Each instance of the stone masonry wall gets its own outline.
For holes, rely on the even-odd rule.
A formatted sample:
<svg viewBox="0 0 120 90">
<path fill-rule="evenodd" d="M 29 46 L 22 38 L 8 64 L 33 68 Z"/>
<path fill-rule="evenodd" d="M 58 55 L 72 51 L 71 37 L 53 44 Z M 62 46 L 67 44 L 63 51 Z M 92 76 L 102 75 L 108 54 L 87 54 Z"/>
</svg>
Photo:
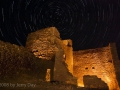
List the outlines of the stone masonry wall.
<svg viewBox="0 0 120 90">
<path fill-rule="evenodd" d="M 73 54 L 73 76 L 74 74 L 77 78 L 78 76 L 78 86 L 84 86 L 83 77 L 85 75 L 95 75 L 106 83 L 107 83 L 107 84 L 109 88 L 109 90 L 119 90 L 119 88 L 118 83 L 116 79 L 115 70 L 113 62 L 112 53 L 111 55 L 111 50 L 110 46 L 101 48 L 94 49 L 84 50 L 78 51 L 74 51 Z"/>
<path fill-rule="evenodd" d="M 35 32 L 29 34 L 27 40 L 26 44 L 26 48 L 36 56 L 36 57 L 45 59 L 50 60 L 54 54 L 56 50 L 57 51 L 59 47 L 60 46 L 56 45 L 55 39 L 59 38 L 60 40 L 60 36 L 58 31 L 54 29 L 56 28 L 52 27 L 50 28 L 46 28 L 42 30 L 39 30 Z"/>
<path fill-rule="evenodd" d="M 63 57 L 65 58 L 65 62 L 67 65 L 69 72 L 73 74 L 73 51 L 72 44 L 72 40 L 68 39 L 69 40 L 62 40 L 63 44 L 62 43 L 62 47 L 64 51 L 64 56 Z"/>
<path fill-rule="evenodd" d="M 36 83 L 40 79 L 44 80 L 45 78 L 46 71 L 45 71 L 49 66 L 53 66 L 53 63 L 50 61 L 44 60 L 36 57 L 25 48 L 22 46 L 17 46 L 19 45 L 12 44 L 8 42 L 4 42 L 0 40 L 0 82 L 15 83 L 21 82 L 24 83 L 33 83 L 35 81 Z M 9 89 L 4 89 L 7 90 Z M 1 90 L 1 86 L 0 89 Z"/>
<path fill-rule="evenodd" d="M 49 60 L 54 56 L 52 55 L 56 55 L 56 51 L 57 52 L 61 53 L 60 50 L 64 50 L 63 51 L 62 53 L 64 53 L 59 55 L 62 55 L 62 57 L 60 56 L 61 57 L 56 57 L 55 60 L 55 65 L 56 63 L 56 59 L 59 58 L 63 58 L 58 60 L 64 61 L 62 63 L 64 62 L 65 63 L 63 67 L 66 68 L 65 72 L 69 72 L 68 73 L 72 79 L 72 77 L 71 76 L 73 72 L 73 57 L 72 42 L 71 40 L 61 40 L 60 35 L 58 31 L 55 27 L 50 27 L 48 28 L 44 28 L 46 29 L 39 30 L 28 35 L 28 36 L 26 44 L 26 48 L 37 57 L 40 58 L 44 59 Z M 61 71 L 60 73 L 62 73 Z"/>
</svg>

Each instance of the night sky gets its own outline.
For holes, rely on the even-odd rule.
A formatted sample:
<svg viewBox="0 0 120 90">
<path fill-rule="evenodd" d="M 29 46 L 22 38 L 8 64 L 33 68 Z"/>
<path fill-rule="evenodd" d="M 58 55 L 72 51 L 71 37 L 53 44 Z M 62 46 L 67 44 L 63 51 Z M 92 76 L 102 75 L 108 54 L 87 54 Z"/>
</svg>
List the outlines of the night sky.
<svg viewBox="0 0 120 90">
<path fill-rule="evenodd" d="M 35 31 L 46 27 L 50 27 L 52 26 L 56 27 L 59 31 L 62 39 L 72 39 L 73 41 L 73 49 L 76 50 L 88 49 L 101 47 L 106 46 L 111 42 L 115 42 L 116 44 L 119 57 L 120 57 L 120 0 L 0 0 L 0 40 L 6 41 L 12 43 L 25 46 L 26 39 L 28 34 Z"/>
</svg>

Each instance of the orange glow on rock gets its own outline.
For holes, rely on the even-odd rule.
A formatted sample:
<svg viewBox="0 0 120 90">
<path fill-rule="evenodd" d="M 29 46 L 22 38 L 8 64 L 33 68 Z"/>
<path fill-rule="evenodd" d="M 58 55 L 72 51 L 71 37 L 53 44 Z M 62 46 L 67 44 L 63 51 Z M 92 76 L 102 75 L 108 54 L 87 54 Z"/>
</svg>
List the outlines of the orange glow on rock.
<svg viewBox="0 0 120 90">
<path fill-rule="evenodd" d="M 83 80 L 83 76 L 86 75 L 91 75 L 89 76 L 95 75 L 99 78 L 106 83 L 109 89 L 110 90 L 119 90 L 119 87 L 118 82 L 116 78 L 115 70 L 113 60 L 114 60 L 112 55 L 111 53 L 111 49 L 110 44 L 109 46 L 101 48 L 93 49 L 86 50 L 74 51 L 73 54 L 73 75 L 78 78 L 78 82 L 77 80 L 78 86 L 82 87 L 85 86 L 83 81 L 83 83 L 81 83 Z"/>
</svg>

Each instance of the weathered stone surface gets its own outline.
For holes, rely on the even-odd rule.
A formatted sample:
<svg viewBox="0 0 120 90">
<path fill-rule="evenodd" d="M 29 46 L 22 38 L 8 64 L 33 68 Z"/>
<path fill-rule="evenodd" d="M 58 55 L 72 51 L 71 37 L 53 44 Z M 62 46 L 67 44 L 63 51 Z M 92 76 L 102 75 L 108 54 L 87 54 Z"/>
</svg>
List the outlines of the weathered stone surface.
<svg viewBox="0 0 120 90">
<path fill-rule="evenodd" d="M 53 68 L 53 62 L 50 61 L 46 62 L 46 60 L 43 60 L 39 58 L 37 58 L 31 53 L 26 49 L 24 47 L 20 46 L 19 46 L 5 42 L 0 41 L 0 82 L 23 82 L 21 83 L 30 82 L 28 83 L 32 82 L 37 81 L 40 79 L 46 80 L 45 79 L 46 69 L 49 68 Z"/>
<path fill-rule="evenodd" d="M 50 60 L 53 55 L 57 55 L 56 52 L 58 53 L 58 51 L 61 55 L 62 56 L 57 56 L 55 59 L 55 63 L 57 62 L 60 60 L 61 60 L 60 63 L 62 62 L 63 63 L 67 64 L 65 65 L 67 66 L 62 65 L 65 69 L 66 67 L 66 71 L 65 71 L 66 73 L 68 69 L 68 75 L 70 75 L 71 76 L 73 72 L 73 56 L 72 41 L 70 40 L 62 40 L 60 39 L 60 35 L 58 31 L 55 27 L 50 27 L 48 28 L 44 28 L 46 29 L 39 30 L 28 35 L 27 41 L 26 44 L 26 48 L 36 56 L 36 57 L 41 58 L 48 60 Z M 62 71 L 60 72 L 58 69 L 59 73 L 63 73 L 62 72 Z M 61 59 L 56 60 L 58 59 L 56 58 L 61 58 Z M 55 64 L 55 68 L 56 68 L 56 64 Z M 59 76 L 59 80 L 61 79 Z M 60 51 L 63 50 L 63 52 Z M 63 59 L 63 62 L 62 61 Z"/>
<path fill-rule="evenodd" d="M 63 57 L 65 58 L 65 62 L 67 65 L 68 69 L 70 73 L 73 73 L 73 54 L 72 41 L 70 39 L 66 40 L 62 40 L 60 39 L 60 35 L 58 31 L 55 27 L 50 27 L 48 28 L 47 28 L 40 30 L 37 31 L 29 34 L 27 40 L 26 44 L 26 48 L 31 52 L 37 57 L 42 58 L 48 60 L 50 60 L 53 55 L 55 55 L 56 51 L 58 51 L 59 48 L 62 48 L 64 51 L 64 55 Z"/>
<path fill-rule="evenodd" d="M 116 77 L 119 84 L 119 88 L 120 86 L 120 61 L 118 57 L 117 51 L 115 43 L 111 43 L 110 45 L 112 57 L 113 58 L 113 62 L 115 70 Z"/>
<path fill-rule="evenodd" d="M 73 77 L 73 75 L 69 73 L 68 68 L 67 70 L 66 65 L 64 61 L 64 58 L 62 57 L 64 53 L 62 49 L 58 51 L 57 50 L 55 59 L 54 72 L 53 77 L 55 81 L 66 82 L 67 83 L 76 85 L 77 83 L 77 78 Z"/>
<path fill-rule="evenodd" d="M 65 62 L 67 65 L 69 72 L 73 74 L 73 51 L 72 44 L 72 40 L 68 39 L 66 40 L 62 40 L 62 43 L 63 41 L 62 47 L 64 51 L 64 56 Z"/>
<path fill-rule="evenodd" d="M 83 76 L 86 75 L 95 75 L 106 83 L 107 83 L 108 87 L 109 85 L 109 90 L 119 90 L 118 81 L 117 82 L 115 71 L 114 64 L 113 62 L 115 61 L 112 54 L 111 50 L 111 46 L 110 45 L 107 47 L 99 48 L 95 49 L 83 50 L 78 51 L 74 51 L 74 57 L 73 61 L 74 59 L 73 76 L 74 74 L 77 78 L 78 76 L 78 85 L 80 86 L 84 86 L 83 81 Z"/>
<path fill-rule="evenodd" d="M 41 30 L 39 30 L 28 35 L 27 41 L 26 44 L 26 49 L 27 47 L 30 52 L 31 52 L 37 57 L 49 60 L 51 59 L 55 52 L 60 46 L 57 44 L 56 39 L 59 38 L 60 38 L 59 32 L 55 29 L 57 28 L 51 27 L 50 28 L 46 28 Z"/>
<path fill-rule="evenodd" d="M 101 78 L 96 77 L 98 76 L 91 75 L 93 76 L 88 75 L 84 75 L 86 76 L 83 76 L 83 80 L 85 87 L 92 90 L 92 89 L 101 90 L 109 90 L 107 85 L 103 80 L 102 82 Z"/>
</svg>

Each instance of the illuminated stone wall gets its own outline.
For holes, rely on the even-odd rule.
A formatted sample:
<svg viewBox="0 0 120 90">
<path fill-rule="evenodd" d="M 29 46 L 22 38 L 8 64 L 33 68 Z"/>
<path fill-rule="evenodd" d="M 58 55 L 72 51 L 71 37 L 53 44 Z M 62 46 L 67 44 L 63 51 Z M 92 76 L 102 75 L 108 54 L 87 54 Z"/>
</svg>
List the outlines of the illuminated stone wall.
<svg viewBox="0 0 120 90">
<path fill-rule="evenodd" d="M 66 72 L 70 73 L 72 76 L 73 70 L 73 54 L 72 41 L 68 39 L 69 40 L 61 40 L 60 35 L 58 31 L 55 27 L 48 27 L 50 28 L 46 28 L 44 29 L 38 30 L 35 32 L 29 34 L 27 40 L 26 44 L 26 48 L 37 57 L 40 58 L 44 59 L 49 60 L 51 59 L 53 55 L 56 55 L 56 52 L 62 53 L 64 54 L 59 54 L 63 56 L 61 57 L 61 56 L 59 57 L 59 56 L 55 58 L 55 64 L 57 59 L 57 58 L 63 58 L 58 60 L 64 61 L 62 63 L 64 62 L 65 63 L 61 68 L 63 67 L 66 68 Z M 63 52 L 61 52 L 59 51 L 63 50 Z"/>
<path fill-rule="evenodd" d="M 61 47 L 57 44 L 56 46 L 56 39 L 59 40 L 60 38 L 59 32 L 55 29 L 57 28 L 52 27 L 51 28 L 47 28 L 40 30 L 37 31 L 29 34 L 27 40 L 26 44 L 26 48 L 36 56 L 36 57 L 45 59 L 50 60 L 55 53 L 55 51 L 56 51 Z"/>
<path fill-rule="evenodd" d="M 73 51 L 72 44 L 72 40 L 68 39 L 69 40 L 62 40 L 63 43 L 62 46 L 63 49 L 65 54 L 64 55 L 63 57 L 65 58 L 65 61 L 70 72 L 73 74 Z"/>
<path fill-rule="evenodd" d="M 106 83 L 107 83 L 107 84 L 109 88 L 109 90 L 119 90 L 118 82 L 117 82 L 116 78 L 114 65 L 113 61 L 114 61 L 113 57 L 111 53 L 111 49 L 110 45 L 107 47 L 100 48 L 94 49 L 85 50 L 75 51 L 73 53 L 73 75 L 77 77 L 78 77 L 78 86 L 80 86 L 84 87 L 83 76 L 86 75 L 95 75 Z"/>
</svg>

